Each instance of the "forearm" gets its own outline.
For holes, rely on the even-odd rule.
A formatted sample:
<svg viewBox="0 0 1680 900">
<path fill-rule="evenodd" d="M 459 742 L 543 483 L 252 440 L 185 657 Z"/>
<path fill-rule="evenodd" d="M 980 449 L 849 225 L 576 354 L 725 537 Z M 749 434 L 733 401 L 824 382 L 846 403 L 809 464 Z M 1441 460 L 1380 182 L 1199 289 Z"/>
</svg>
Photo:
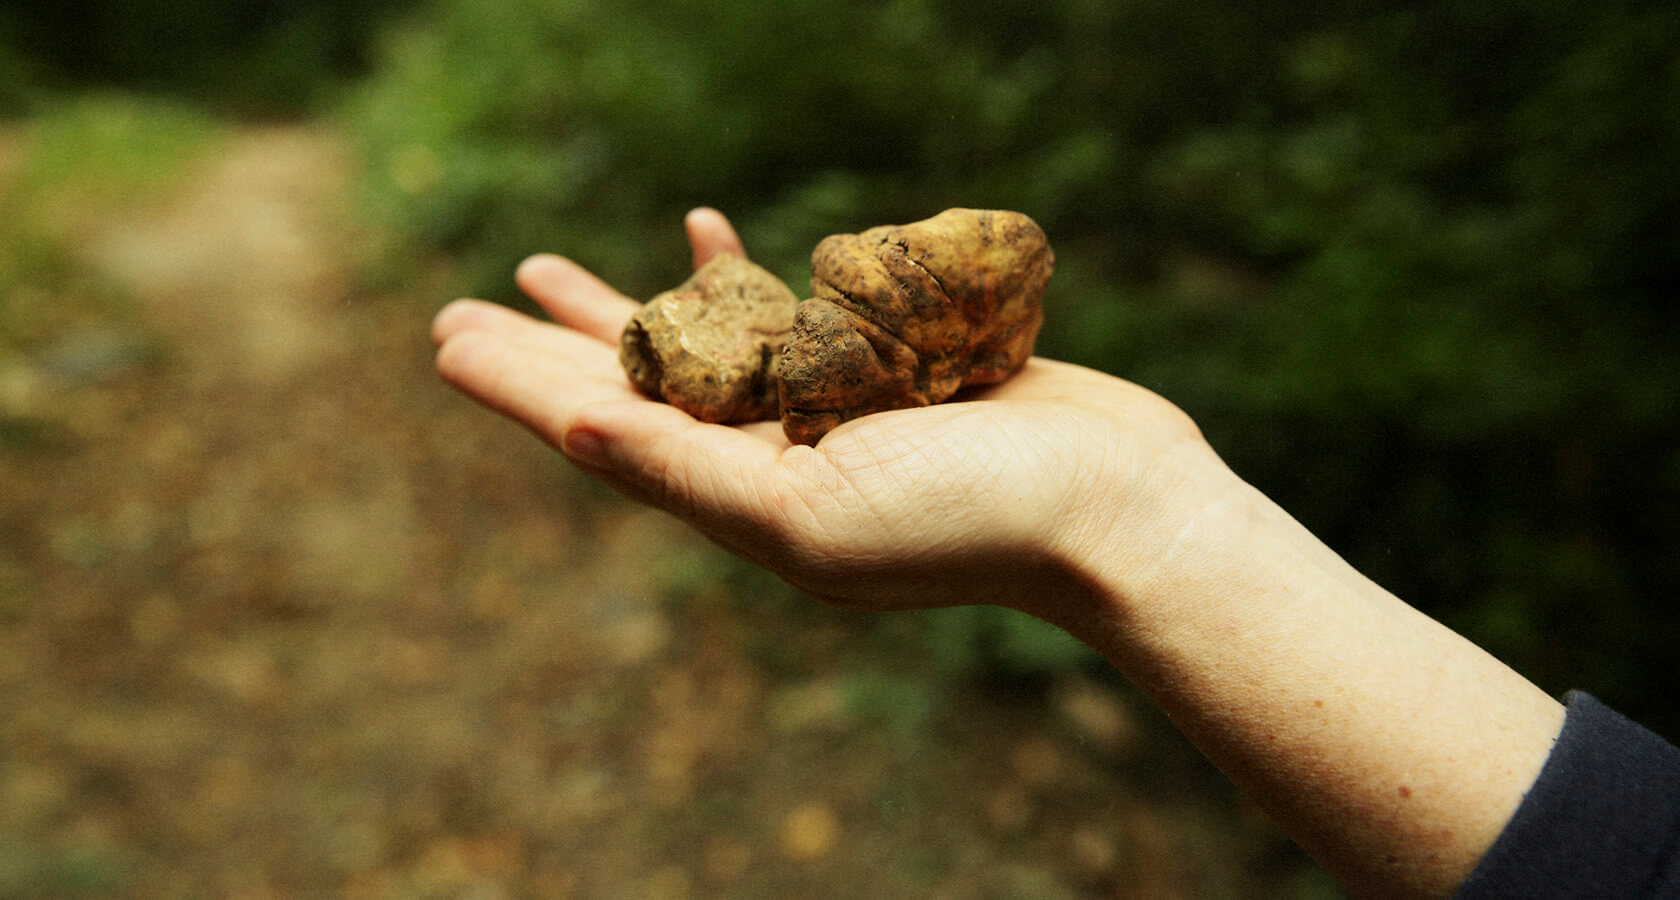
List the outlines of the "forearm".
<svg viewBox="0 0 1680 900">
<path fill-rule="evenodd" d="M 1451 893 L 1498 834 L 1538 772 L 1562 723 L 1562 706 L 1489 655 L 1365 579 L 1261 494 L 1226 473 L 1219 487 L 1182 514 L 1151 523 L 1154 539 L 1098 542 L 1083 570 L 1095 587 L 1095 602 L 1062 624 L 1093 645 L 1154 698 L 1198 746 L 1330 871 L 1359 893 L 1374 896 L 1443 896 Z"/>
</svg>

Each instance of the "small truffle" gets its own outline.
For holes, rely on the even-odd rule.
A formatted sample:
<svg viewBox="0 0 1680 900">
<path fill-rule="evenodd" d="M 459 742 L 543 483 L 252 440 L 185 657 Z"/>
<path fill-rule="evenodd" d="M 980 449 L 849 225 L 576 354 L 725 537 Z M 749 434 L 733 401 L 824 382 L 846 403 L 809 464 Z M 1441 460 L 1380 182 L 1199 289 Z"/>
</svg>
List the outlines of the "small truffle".
<svg viewBox="0 0 1680 900">
<path fill-rule="evenodd" d="M 679 287 L 656 296 L 635 313 L 620 338 L 620 360 L 634 387 L 651 398 L 663 400 L 705 422 L 730 423 L 775 419 L 778 415 L 777 359 L 799 303 L 797 296 L 773 274 L 738 256 L 723 253 L 700 268 Z"/>
<path fill-rule="evenodd" d="M 842 422 L 877 411 L 924 406 L 946 400 L 962 386 L 1001 382 L 1020 369 L 1030 356 L 1043 319 L 1041 298 L 1053 270 L 1053 256 L 1043 231 L 1028 217 L 1017 212 L 953 209 L 918 223 L 873 228 L 856 235 L 834 235 L 820 242 L 813 254 L 813 298 L 801 304 L 783 350 L 780 368 L 780 404 L 784 432 L 793 443 L 812 444 Z"/>
</svg>

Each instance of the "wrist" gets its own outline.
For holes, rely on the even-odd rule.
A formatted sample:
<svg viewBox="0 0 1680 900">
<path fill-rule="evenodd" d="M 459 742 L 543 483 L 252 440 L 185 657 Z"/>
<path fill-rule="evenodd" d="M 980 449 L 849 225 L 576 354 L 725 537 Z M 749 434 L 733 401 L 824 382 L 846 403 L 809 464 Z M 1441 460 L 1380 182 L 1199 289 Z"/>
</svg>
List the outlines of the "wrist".
<svg viewBox="0 0 1680 900">
<path fill-rule="evenodd" d="M 1075 634 L 1112 659 L 1121 634 L 1185 593 L 1186 579 L 1209 576 L 1215 548 L 1230 545 L 1237 531 L 1251 525 L 1258 515 L 1257 504 L 1270 503 L 1228 468 L 1199 436 L 1174 445 L 1134 472 L 1105 471 L 1092 480 L 1064 527 L 1053 534 L 1050 553 L 1081 588 L 1077 602 L 1059 609 L 1030 611 Z"/>
</svg>

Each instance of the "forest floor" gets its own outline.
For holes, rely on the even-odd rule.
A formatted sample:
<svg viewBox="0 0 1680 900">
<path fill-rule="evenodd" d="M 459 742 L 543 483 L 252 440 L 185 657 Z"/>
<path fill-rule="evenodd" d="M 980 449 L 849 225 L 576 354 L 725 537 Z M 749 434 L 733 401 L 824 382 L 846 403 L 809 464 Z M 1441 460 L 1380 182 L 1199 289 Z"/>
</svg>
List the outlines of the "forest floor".
<svg viewBox="0 0 1680 900">
<path fill-rule="evenodd" d="M 54 277 L 18 287 L 4 308 L 39 325 L 0 344 L 0 897 L 695 898 L 1336 897 L 1335 888 L 1123 682 L 1092 672 L 1028 679 L 974 676 L 924 685 L 876 635 L 878 622 L 772 591 L 671 519 L 610 497 L 527 434 L 452 393 L 433 375 L 428 327 L 439 279 L 422 274 L 376 290 L 361 273 L 369 236 L 352 203 L 356 167 L 346 143 L 322 126 L 245 129 L 219 139 L 166 193 L 141 200 L 82 197 L 60 210 L 65 255 Z M 25 153 L 15 136 L 0 136 L 0 189 Z"/>
</svg>

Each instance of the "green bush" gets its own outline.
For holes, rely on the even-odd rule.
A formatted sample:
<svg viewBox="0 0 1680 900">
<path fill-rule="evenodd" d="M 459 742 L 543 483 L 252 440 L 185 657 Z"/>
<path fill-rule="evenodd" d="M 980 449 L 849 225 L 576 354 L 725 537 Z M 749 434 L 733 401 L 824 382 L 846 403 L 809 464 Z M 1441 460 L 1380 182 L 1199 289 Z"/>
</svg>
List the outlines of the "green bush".
<svg viewBox="0 0 1680 900">
<path fill-rule="evenodd" d="M 1587 687 L 1671 732 L 1680 728 L 1680 709 L 1662 688 L 1680 626 L 1670 601 L 1680 584 L 1680 321 L 1673 305 L 1680 139 L 1678 11 L 1658 4 L 1349 2 L 1265 8 L 1242 2 L 1101 4 L 1088 0 L 623 2 L 434 0 L 383 43 L 376 73 L 346 111 L 372 165 L 371 205 L 420 258 L 443 252 L 461 265 L 463 291 L 513 300 L 509 272 L 523 255 L 562 250 L 640 297 L 676 283 L 687 266 L 677 221 L 694 204 L 713 204 L 732 214 L 759 260 L 801 285 L 810 247 L 824 234 L 926 216 L 951 205 L 1019 208 L 1046 226 L 1059 255 L 1041 351 L 1137 379 L 1187 407 L 1234 465 L 1382 583 L 1489 645 L 1550 688 Z M 955 643 L 980 640 L 975 629 L 946 623 L 929 632 Z"/>
</svg>

